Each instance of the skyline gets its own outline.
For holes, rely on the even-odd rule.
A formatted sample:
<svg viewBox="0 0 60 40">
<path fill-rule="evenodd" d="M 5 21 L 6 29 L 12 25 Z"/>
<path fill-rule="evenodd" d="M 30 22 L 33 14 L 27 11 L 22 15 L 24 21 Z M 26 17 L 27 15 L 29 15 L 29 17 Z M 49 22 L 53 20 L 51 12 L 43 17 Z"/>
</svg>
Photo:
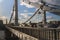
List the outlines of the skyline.
<svg viewBox="0 0 60 40">
<path fill-rule="evenodd" d="M 29 6 L 25 6 L 20 3 L 20 0 L 18 0 L 18 12 L 19 16 L 18 14 L 19 18 L 20 21 L 25 20 L 25 21 L 30 17 L 33 15 L 36 10 L 36 8 L 32 7 L 28 5 Z M 3 16 L 7 18 L 8 20 L 10 18 L 12 9 L 13 7 L 14 2 L 13 1 L 15 0 L 0 0 L 0 16 Z M 60 20 L 60 16 L 52 14 L 52 13 L 47 12 L 47 16 L 46 14 L 47 17 L 52 17 L 57 20 Z M 35 18 L 32 20 L 35 20 L 36 16 Z M 40 17 L 41 19 L 41 16 Z"/>
</svg>

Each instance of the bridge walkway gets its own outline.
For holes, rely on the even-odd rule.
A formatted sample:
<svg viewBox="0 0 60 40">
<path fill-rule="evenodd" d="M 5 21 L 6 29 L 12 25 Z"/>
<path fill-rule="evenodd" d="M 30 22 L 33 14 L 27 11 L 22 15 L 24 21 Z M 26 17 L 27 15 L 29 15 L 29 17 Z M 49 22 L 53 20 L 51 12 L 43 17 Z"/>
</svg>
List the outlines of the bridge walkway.
<svg viewBox="0 0 60 40">
<path fill-rule="evenodd" d="M 19 27 L 15 26 L 10 27 L 12 26 L 8 27 L 6 27 L 7 29 L 15 35 L 20 39 L 25 40 L 60 40 L 60 28 L 38 28 L 26 27 L 21 27 L 17 26 Z"/>
</svg>

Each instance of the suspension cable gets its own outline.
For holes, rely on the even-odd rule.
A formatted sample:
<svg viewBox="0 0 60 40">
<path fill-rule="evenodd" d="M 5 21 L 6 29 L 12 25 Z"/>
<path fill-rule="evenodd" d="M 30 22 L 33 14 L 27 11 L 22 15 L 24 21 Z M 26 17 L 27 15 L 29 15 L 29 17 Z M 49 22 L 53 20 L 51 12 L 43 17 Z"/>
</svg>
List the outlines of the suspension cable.
<svg viewBox="0 0 60 40">
<path fill-rule="evenodd" d="M 12 12 L 9 22 L 10 25 L 14 12 L 14 5 L 13 8 Z"/>
<path fill-rule="evenodd" d="M 28 20 L 23 23 L 26 23 L 27 22 L 35 16 L 40 9 L 41 8 L 37 9 L 37 10 Z"/>
</svg>

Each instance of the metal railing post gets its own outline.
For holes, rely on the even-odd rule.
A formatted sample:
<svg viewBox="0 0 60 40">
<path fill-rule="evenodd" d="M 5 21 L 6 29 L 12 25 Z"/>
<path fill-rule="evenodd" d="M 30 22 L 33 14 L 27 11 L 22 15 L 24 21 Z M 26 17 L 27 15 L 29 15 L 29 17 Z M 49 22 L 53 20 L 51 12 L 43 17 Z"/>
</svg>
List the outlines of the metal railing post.
<svg viewBox="0 0 60 40">
<path fill-rule="evenodd" d="M 56 29 L 54 29 L 54 39 L 57 40 L 57 36 Z"/>
</svg>

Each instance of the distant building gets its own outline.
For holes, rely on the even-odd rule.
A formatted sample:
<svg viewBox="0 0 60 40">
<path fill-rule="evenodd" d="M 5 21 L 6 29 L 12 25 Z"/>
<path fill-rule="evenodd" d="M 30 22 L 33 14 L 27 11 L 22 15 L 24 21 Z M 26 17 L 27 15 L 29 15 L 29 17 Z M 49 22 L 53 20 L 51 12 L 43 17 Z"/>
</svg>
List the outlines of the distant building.
<svg viewBox="0 0 60 40">
<path fill-rule="evenodd" d="M 0 20 L 3 20 L 3 24 L 6 24 L 7 18 L 4 16 L 0 16 Z"/>
</svg>

